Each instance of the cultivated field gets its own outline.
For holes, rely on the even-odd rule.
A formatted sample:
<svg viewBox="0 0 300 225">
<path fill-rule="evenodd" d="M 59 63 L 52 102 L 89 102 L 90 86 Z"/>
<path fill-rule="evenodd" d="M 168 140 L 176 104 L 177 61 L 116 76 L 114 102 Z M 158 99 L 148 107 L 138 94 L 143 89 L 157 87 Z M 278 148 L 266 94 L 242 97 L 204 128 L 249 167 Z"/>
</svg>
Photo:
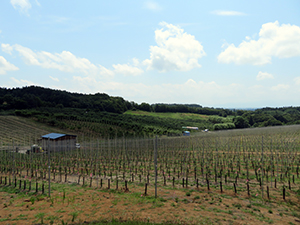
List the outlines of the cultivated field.
<svg viewBox="0 0 300 225">
<path fill-rule="evenodd" d="M 36 141 L 41 138 L 42 135 L 53 132 L 60 133 L 64 133 L 64 130 L 49 126 L 39 123 L 27 118 L 12 116 L 0 116 L 0 123 L 1 127 L 0 132 L 0 149 L 12 148 L 17 146 L 21 147 L 28 146 L 38 142 Z"/>
<path fill-rule="evenodd" d="M 3 209 L 0 213 L 0 221 L 4 224 L 23 224 L 42 223 L 53 224 L 78 223 L 108 220 L 130 220 L 161 223 L 200 224 L 254 224 L 258 223 L 289 224 L 296 224 L 300 222 L 299 204 L 300 192 L 299 186 L 300 142 L 300 126 L 281 127 L 202 133 L 189 137 L 138 139 L 128 139 L 124 138 L 109 140 L 93 138 L 93 141 L 81 142 L 81 149 L 50 154 L 18 154 L 13 151 L 12 145 L 4 146 L 5 150 L 0 151 L 1 198 L 0 205 Z M 155 199 L 155 180 L 157 180 L 157 196 Z M 49 196 L 49 179 L 51 183 Z"/>
</svg>

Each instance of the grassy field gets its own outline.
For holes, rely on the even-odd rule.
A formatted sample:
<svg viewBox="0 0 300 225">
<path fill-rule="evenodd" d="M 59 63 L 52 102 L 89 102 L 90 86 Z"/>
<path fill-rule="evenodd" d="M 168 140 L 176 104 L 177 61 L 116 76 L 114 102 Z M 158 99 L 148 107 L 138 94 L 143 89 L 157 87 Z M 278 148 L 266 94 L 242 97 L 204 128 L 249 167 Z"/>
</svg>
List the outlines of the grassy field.
<svg viewBox="0 0 300 225">
<path fill-rule="evenodd" d="M 184 126 L 198 127 L 201 131 L 202 130 L 206 129 L 213 130 L 214 124 L 223 124 L 232 123 L 234 117 L 232 116 L 223 117 L 214 115 L 208 116 L 209 115 L 205 115 L 190 113 L 162 113 L 150 112 L 142 111 L 136 110 L 138 111 L 133 111 L 129 110 L 123 114 L 132 115 L 138 117 L 145 117 L 149 119 L 149 120 L 157 118 L 167 120 L 171 123 L 173 123 L 177 125 L 177 129 L 181 130 L 180 129 Z M 197 133 L 195 132 L 192 130 L 193 133 Z M 168 124 L 165 125 L 168 126 Z"/>
<path fill-rule="evenodd" d="M 134 111 L 130 110 L 128 111 L 127 111 L 123 114 L 138 115 L 148 116 L 164 118 L 182 119 L 206 119 L 206 120 L 210 117 L 206 115 L 195 114 L 189 113 L 158 113 L 154 112 L 138 111 Z"/>
<path fill-rule="evenodd" d="M 140 110 L 134 111 L 130 110 L 123 113 L 126 114 L 135 115 L 139 115 L 153 117 L 167 118 L 183 120 L 192 121 L 208 121 L 210 117 L 211 118 L 219 118 L 223 120 L 223 122 L 232 122 L 232 120 L 233 116 L 227 116 L 226 118 L 218 116 L 212 115 L 214 116 L 205 115 L 190 113 L 160 113 L 154 112 L 138 111 Z"/>
</svg>

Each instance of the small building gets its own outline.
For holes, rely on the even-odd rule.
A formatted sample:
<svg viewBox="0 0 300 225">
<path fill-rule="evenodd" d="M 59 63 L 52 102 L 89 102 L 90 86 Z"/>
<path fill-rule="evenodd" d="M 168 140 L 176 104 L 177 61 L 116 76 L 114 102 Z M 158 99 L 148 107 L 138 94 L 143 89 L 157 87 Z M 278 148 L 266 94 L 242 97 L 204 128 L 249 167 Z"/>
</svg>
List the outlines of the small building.
<svg viewBox="0 0 300 225">
<path fill-rule="evenodd" d="M 75 135 L 64 134 L 56 133 L 48 133 L 50 134 L 43 135 L 41 141 L 41 145 L 44 150 L 48 150 L 48 149 L 52 152 L 65 151 L 72 150 L 76 149 L 76 140 L 77 136 Z"/>
<path fill-rule="evenodd" d="M 183 136 L 190 136 L 190 132 L 188 131 L 183 131 Z"/>
<path fill-rule="evenodd" d="M 198 127 L 184 126 L 181 128 L 185 129 L 198 130 L 199 128 Z"/>
</svg>

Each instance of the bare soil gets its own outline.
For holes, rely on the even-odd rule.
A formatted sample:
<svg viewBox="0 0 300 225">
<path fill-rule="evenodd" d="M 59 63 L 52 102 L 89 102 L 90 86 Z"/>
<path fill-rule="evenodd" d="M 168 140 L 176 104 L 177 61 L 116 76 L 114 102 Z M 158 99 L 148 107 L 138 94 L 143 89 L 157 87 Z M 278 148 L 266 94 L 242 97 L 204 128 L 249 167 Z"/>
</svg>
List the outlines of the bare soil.
<svg viewBox="0 0 300 225">
<path fill-rule="evenodd" d="M 158 198 L 155 199 L 154 187 L 153 184 L 148 186 L 147 196 L 144 195 L 144 185 L 131 182 L 128 186 L 129 190 L 125 190 L 123 184 L 120 184 L 119 190 L 107 189 L 107 187 L 98 188 L 94 187 L 83 187 L 78 185 L 62 184 L 53 184 L 53 190 L 50 198 L 45 195 L 36 195 L 33 191 L 29 192 L 14 193 L 14 189 L 10 187 L 9 191 L 4 191 L 3 185 L 0 194 L 0 224 L 79 224 L 105 220 L 134 221 L 152 222 L 164 224 L 168 222 L 178 224 L 296 224 L 300 224 L 299 198 L 295 192 L 287 190 L 287 199 L 283 200 L 279 190 L 273 189 L 270 190 L 270 200 L 265 196 L 263 200 L 254 190 L 250 197 L 244 192 L 235 194 L 232 189 L 227 189 L 221 194 L 219 190 L 212 188 L 209 192 L 205 186 L 198 189 L 194 187 L 184 188 L 179 187 L 173 188 L 162 186 L 158 186 Z M 111 188 L 116 184 L 112 183 Z"/>
</svg>

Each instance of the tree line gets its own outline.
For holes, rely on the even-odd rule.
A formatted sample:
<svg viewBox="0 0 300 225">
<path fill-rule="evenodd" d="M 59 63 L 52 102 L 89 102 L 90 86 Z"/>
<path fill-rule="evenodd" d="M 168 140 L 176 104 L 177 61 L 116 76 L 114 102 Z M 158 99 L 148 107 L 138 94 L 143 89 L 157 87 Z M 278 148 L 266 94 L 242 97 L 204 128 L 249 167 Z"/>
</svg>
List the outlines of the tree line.
<svg viewBox="0 0 300 225">
<path fill-rule="evenodd" d="M 0 110 L 21 109 L 30 109 L 43 107 L 70 108 L 75 108 L 86 109 L 104 112 L 123 113 L 128 110 L 139 110 L 151 112 L 169 112 L 192 113 L 210 115 L 217 115 L 221 116 L 234 115 L 233 111 L 228 109 L 203 107 L 201 105 L 193 104 L 162 104 L 164 103 L 150 104 L 144 102 L 140 104 L 130 101 L 125 100 L 121 97 L 116 97 L 110 96 L 104 93 L 89 94 L 73 93 L 65 91 L 35 86 L 27 86 L 29 87 L 17 88 L 0 88 Z"/>
</svg>

